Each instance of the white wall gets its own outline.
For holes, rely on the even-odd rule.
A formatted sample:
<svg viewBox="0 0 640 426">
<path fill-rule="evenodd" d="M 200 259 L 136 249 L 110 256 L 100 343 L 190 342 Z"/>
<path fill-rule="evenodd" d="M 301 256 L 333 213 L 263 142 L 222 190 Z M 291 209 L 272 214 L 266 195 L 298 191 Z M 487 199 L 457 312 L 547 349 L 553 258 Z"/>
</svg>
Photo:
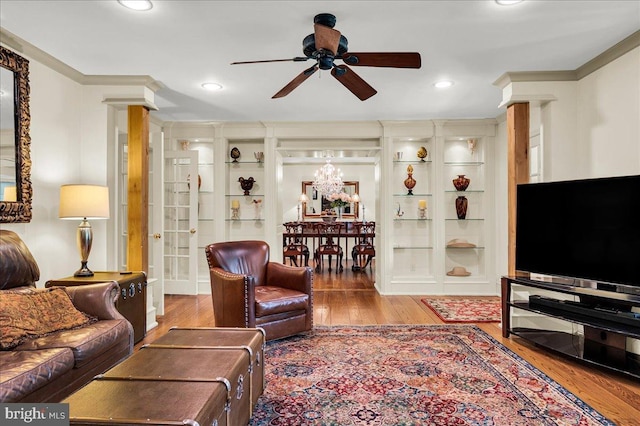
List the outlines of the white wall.
<svg viewBox="0 0 640 426">
<path fill-rule="evenodd" d="M 577 114 L 578 118 L 577 138 L 580 146 L 580 155 L 585 166 L 585 172 L 587 177 L 598 177 L 640 174 L 640 46 L 630 52 L 584 78 L 578 82 Z"/>
<path fill-rule="evenodd" d="M 640 174 L 640 46 L 578 81 L 552 82 L 514 83 L 519 96 L 529 95 L 533 99 L 555 96 L 555 100 L 532 106 L 532 126 L 540 126 L 531 130 L 532 137 L 539 130 L 542 153 L 542 175 L 538 181 L 551 181 Z M 497 229 L 496 270 L 499 274 L 507 271 L 508 245 L 506 230 L 507 189 L 506 156 L 507 143 L 506 122 L 502 120 L 499 124 L 496 139 L 496 154 L 500 161 L 496 161 L 496 219 Z"/>
<path fill-rule="evenodd" d="M 103 99 L 116 96 L 126 97 L 142 89 L 132 86 L 84 86 L 42 64 L 26 56 L 29 61 L 30 70 L 31 154 L 32 165 L 31 178 L 33 189 L 32 210 L 34 214 L 30 223 L 0 224 L 0 228 L 14 230 L 26 243 L 39 265 L 41 276 L 38 286 L 44 286 L 47 280 L 72 275 L 80 266 L 80 257 L 76 244 L 76 230 L 79 222 L 58 219 L 59 189 L 61 185 L 70 183 L 113 184 L 108 178 L 108 169 L 114 165 L 108 139 L 108 111 L 111 107 L 103 103 Z M 94 237 L 89 266 L 92 270 L 107 270 L 108 221 L 91 221 Z M 111 216 L 116 215 L 112 206 Z"/>
<path fill-rule="evenodd" d="M 81 122 L 82 86 L 43 65 L 31 60 L 30 65 L 31 156 L 32 164 L 31 178 L 33 189 L 32 210 L 33 216 L 30 223 L 16 224 L 2 224 L 1 228 L 16 231 L 29 247 L 40 267 L 41 279 L 38 285 L 43 286 L 48 279 L 64 277 L 73 273 L 80 265 L 80 256 L 77 250 L 75 239 L 77 223 L 58 220 L 59 188 L 62 184 L 76 182 L 80 179 L 80 171 L 81 159 L 79 147 L 81 143 Z M 100 238 L 100 229 L 96 227 L 96 238 Z"/>
</svg>

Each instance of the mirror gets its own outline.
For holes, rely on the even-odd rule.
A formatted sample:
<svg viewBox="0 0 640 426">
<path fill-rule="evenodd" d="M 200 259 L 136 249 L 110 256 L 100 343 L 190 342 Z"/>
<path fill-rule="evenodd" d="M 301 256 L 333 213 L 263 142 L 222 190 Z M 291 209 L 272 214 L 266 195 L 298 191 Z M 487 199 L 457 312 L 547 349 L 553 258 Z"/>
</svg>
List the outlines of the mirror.
<svg viewBox="0 0 640 426">
<path fill-rule="evenodd" d="M 302 193 L 306 194 L 309 200 L 308 202 L 304 203 L 302 208 L 303 218 L 320 218 L 322 211 L 329 209 L 331 209 L 331 202 L 313 188 L 313 181 L 302 181 Z M 343 219 L 358 219 L 359 203 L 357 202 L 353 202 L 349 205 L 344 207 L 342 215 Z M 343 191 L 349 195 L 359 194 L 359 182 L 355 181 L 345 181 L 344 184 Z"/>
<path fill-rule="evenodd" d="M 32 190 L 30 178 L 31 165 L 30 152 L 29 68 L 28 60 L 5 48 L 0 46 L 0 124 L 0 223 L 21 222 L 30 222 L 32 214 L 31 209 Z"/>
</svg>

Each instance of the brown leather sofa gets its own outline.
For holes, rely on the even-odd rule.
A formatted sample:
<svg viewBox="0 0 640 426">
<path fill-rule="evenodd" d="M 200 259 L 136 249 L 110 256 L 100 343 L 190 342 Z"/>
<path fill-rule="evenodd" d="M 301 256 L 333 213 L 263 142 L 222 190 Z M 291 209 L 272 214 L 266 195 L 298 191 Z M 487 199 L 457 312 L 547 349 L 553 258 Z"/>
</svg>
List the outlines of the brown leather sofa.
<svg viewBox="0 0 640 426">
<path fill-rule="evenodd" d="M 313 271 L 308 267 L 296 267 L 269 261 L 269 245 L 263 241 L 236 241 L 210 244 L 205 249 L 209 266 L 215 322 L 216 327 L 259 327 L 265 330 L 267 341 L 290 336 L 312 329 L 313 323 L 312 285 Z"/>
<path fill-rule="evenodd" d="M 79 328 L 57 331 L 40 337 L 28 339 L 14 348 L 0 351 L 0 402 L 58 402 L 87 383 L 96 375 L 104 372 L 131 354 L 133 349 L 133 327 L 116 309 L 114 304 L 120 291 L 116 282 L 109 282 L 66 288 L 76 309 L 98 319 L 96 321 Z M 0 230 L 0 293 L 5 292 L 22 296 L 33 292 L 40 275 L 37 263 L 23 241 L 12 231 Z"/>
</svg>

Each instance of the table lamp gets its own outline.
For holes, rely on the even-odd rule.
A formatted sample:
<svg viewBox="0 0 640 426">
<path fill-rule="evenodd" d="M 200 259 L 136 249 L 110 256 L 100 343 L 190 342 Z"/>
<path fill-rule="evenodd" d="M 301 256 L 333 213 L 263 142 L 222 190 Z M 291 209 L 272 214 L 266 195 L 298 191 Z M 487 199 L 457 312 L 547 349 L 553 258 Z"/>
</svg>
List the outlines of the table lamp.
<svg viewBox="0 0 640 426">
<path fill-rule="evenodd" d="M 91 250 L 93 235 L 88 219 L 109 219 L 109 196 L 108 187 L 104 186 L 92 185 L 73 184 L 71 185 L 62 185 L 60 189 L 60 195 L 59 218 L 67 220 L 82 220 L 77 231 L 77 244 L 81 257 L 81 268 L 73 274 L 76 277 L 89 277 L 94 275 L 87 265 L 89 255 Z"/>
</svg>

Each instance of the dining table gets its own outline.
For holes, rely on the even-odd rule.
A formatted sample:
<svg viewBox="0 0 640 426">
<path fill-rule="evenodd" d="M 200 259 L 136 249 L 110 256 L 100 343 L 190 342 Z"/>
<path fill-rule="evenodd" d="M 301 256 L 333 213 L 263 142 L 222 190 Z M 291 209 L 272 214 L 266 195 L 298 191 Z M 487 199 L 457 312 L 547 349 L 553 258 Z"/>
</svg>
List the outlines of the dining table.
<svg viewBox="0 0 640 426">
<path fill-rule="evenodd" d="M 325 222 L 321 220 L 316 220 L 297 222 L 290 222 L 285 225 L 302 225 L 300 226 L 285 226 L 285 230 L 283 233 L 283 246 L 293 239 L 300 241 L 306 242 L 310 240 L 312 244 L 312 253 L 314 253 L 321 239 L 325 237 L 330 237 L 335 239 L 336 243 L 343 246 L 344 253 L 349 253 L 349 241 L 353 239 L 353 245 L 357 244 L 364 235 L 363 233 L 357 231 L 358 227 L 362 222 L 350 220 L 341 220 L 337 219 L 331 222 L 343 223 L 343 226 L 337 227 L 332 227 L 332 229 L 339 229 L 338 231 L 326 232 L 323 227 L 317 225 Z M 375 237 L 375 232 L 370 232 L 365 235 L 373 242 Z M 296 229 L 296 232 L 287 232 L 287 229 Z M 353 267 L 358 270 L 357 264 Z"/>
</svg>

